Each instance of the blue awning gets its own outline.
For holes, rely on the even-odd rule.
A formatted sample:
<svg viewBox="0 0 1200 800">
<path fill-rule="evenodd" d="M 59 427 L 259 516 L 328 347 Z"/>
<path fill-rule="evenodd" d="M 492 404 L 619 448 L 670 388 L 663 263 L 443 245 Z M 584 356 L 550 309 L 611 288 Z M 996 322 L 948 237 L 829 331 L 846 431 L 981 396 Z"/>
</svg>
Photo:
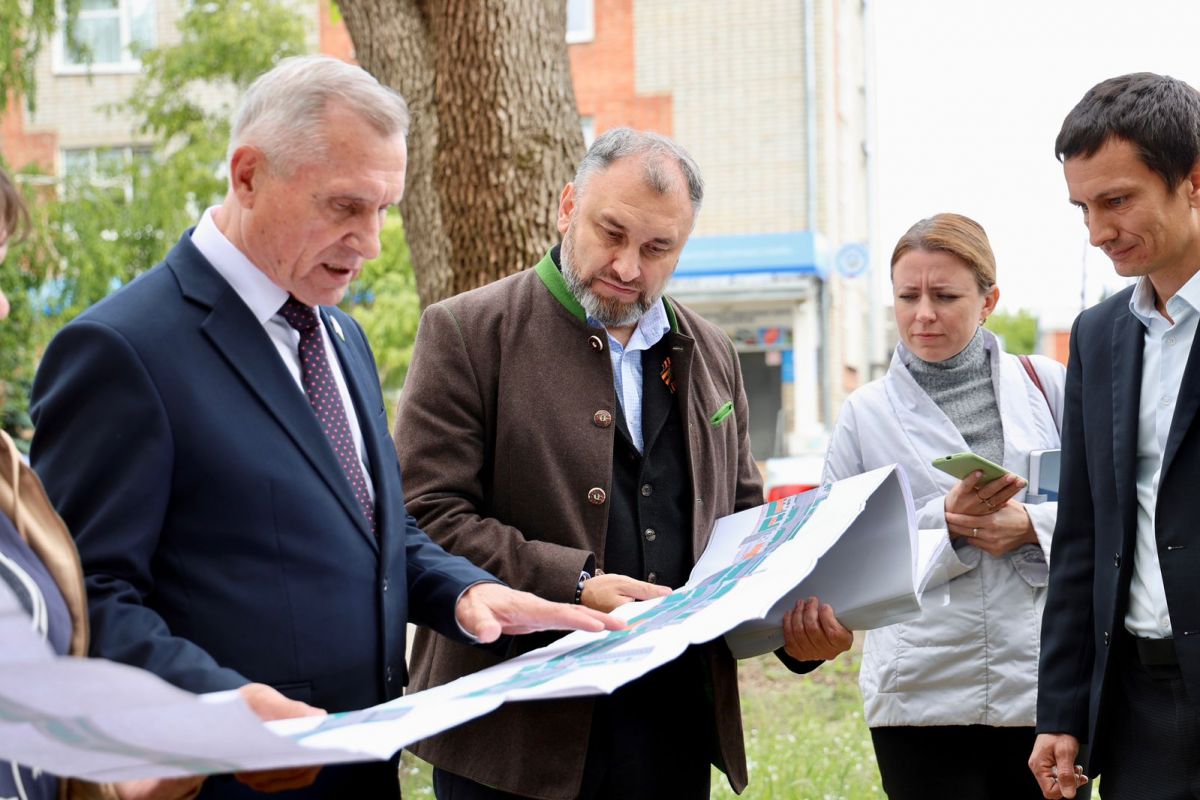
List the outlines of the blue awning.
<svg viewBox="0 0 1200 800">
<path fill-rule="evenodd" d="M 673 277 L 679 279 L 768 273 L 800 275 L 813 275 L 823 278 L 828 274 L 830 261 L 824 237 L 811 231 L 798 232 L 696 237 L 690 239 L 684 249 Z"/>
</svg>

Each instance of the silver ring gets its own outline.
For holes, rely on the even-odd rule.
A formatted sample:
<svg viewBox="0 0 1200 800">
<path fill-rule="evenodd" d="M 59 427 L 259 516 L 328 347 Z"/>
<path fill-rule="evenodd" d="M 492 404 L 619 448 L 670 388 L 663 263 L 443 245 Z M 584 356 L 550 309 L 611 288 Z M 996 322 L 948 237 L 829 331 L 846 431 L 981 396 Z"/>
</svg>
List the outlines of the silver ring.
<svg viewBox="0 0 1200 800">
<path fill-rule="evenodd" d="M 971 534 L 970 534 L 972 538 L 977 537 L 978 533 L 978 528 L 972 528 L 971 530 Z"/>
</svg>

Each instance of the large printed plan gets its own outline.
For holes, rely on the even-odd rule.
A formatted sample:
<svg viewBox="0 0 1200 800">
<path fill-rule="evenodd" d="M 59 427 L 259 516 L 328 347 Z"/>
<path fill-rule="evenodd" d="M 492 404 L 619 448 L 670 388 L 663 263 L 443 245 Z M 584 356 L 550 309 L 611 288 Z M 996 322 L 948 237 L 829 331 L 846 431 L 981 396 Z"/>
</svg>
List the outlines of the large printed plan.
<svg viewBox="0 0 1200 800">
<path fill-rule="evenodd" d="M 916 616 L 931 548 L 919 543 L 907 481 L 897 468 L 884 468 L 721 519 L 687 583 L 664 598 L 622 606 L 617 612 L 629 625 L 624 631 L 571 634 L 550 645 L 445 685 L 361 711 L 260 724 L 234 693 L 199 697 L 174 689 L 148 673 L 98 660 L 55 658 L 31 633 L 11 595 L 0 596 L 0 757 L 59 774 L 102 781 L 389 758 L 403 746 L 489 712 L 505 702 L 607 693 L 680 655 L 686 647 L 724 636 L 736 656 L 767 652 L 783 643 L 779 631 L 782 614 L 797 598 L 815 595 L 830 603 L 848 628 L 865 629 Z"/>
</svg>

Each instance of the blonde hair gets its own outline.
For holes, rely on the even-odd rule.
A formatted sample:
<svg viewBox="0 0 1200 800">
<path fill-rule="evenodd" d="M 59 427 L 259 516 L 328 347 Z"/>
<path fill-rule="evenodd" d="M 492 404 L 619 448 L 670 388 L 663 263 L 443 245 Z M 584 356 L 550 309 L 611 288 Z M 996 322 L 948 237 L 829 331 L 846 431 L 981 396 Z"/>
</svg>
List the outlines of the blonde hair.
<svg viewBox="0 0 1200 800">
<path fill-rule="evenodd" d="M 954 213 L 941 213 L 917 222 L 900 238 L 895 247 L 891 259 L 892 275 L 899 259 L 912 250 L 923 250 L 929 252 L 946 252 L 960 259 L 972 273 L 981 294 L 990 291 L 996 282 L 996 267 L 995 258 L 985 231 L 981 225 L 968 217 Z"/>
</svg>

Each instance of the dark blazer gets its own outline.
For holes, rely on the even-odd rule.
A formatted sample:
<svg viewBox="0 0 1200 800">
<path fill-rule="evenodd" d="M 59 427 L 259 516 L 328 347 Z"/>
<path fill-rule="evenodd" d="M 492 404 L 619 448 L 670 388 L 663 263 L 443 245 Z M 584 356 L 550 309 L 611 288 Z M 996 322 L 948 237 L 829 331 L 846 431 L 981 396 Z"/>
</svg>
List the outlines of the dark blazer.
<svg viewBox="0 0 1200 800">
<path fill-rule="evenodd" d="M 1043 620 L 1037 731 L 1069 733 L 1090 744 L 1093 755 L 1103 757 L 1105 704 L 1125 701 L 1114 694 L 1112 675 L 1113 650 L 1123 636 L 1136 539 L 1136 455 L 1145 326 L 1128 310 L 1132 287 L 1081 314 L 1073 326 L 1066 384 L 1059 508 L 1051 554 L 1049 590 Z M 1196 424 L 1200 403 L 1200 337 L 1194 342 L 1184 373 L 1164 454 L 1155 517 L 1156 536 L 1168 604 L 1183 676 L 1190 696 L 1200 698 L 1200 425 Z M 1094 756 L 1086 771 L 1093 775 L 1104 768 Z"/>
<path fill-rule="evenodd" d="M 499 576 L 505 582 L 556 601 L 572 602 L 581 568 L 606 567 L 605 546 L 611 502 L 617 403 L 605 332 L 589 326 L 549 255 L 535 268 L 428 307 L 423 316 L 397 423 L 397 443 L 409 493 L 409 509 L 436 540 Z M 672 331 L 667 334 L 687 445 L 688 487 L 693 510 L 689 555 L 696 558 L 705 548 L 715 518 L 763 503 L 761 480 L 750 451 L 746 399 L 736 355 L 725 333 L 685 308 L 671 302 Z M 494 713 L 417 744 L 414 753 L 451 772 L 524 796 L 565 799 L 579 794 L 594 700 L 584 699 L 508 704 Z M 747 785 L 735 662 L 721 639 L 703 648 L 710 667 L 719 738 L 719 762 L 737 792 Z M 413 687 L 436 686 L 498 662 L 497 656 L 427 632 L 418 632 L 413 653 Z M 542 642 L 536 636 L 514 640 L 512 656 Z M 714 424 L 711 415 L 730 401 L 735 411 Z"/>
<path fill-rule="evenodd" d="M 162 263 L 82 315 L 54 337 L 35 379 L 32 414 L 37 427 L 31 456 L 52 500 L 76 538 L 86 576 L 92 631 L 92 654 L 147 669 L 195 693 L 230 689 L 252 681 L 271 684 L 286 695 L 334 712 L 365 707 L 399 696 L 405 683 L 405 624 L 411 620 L 462 641 L 452 611 L 463 589 L 490 576 L 431 542 L 405 512 L 400 475 L 371 350 L 354 319 L 333 308 L 322 308 L 363 432 L 376 498 L 379 539 L 373 537 L 317 419 L 264 329 L 229 284 L 203 259 L 186 233 Z M 394 768 L 386 790 L 396 792 Z"/>
</svg>

